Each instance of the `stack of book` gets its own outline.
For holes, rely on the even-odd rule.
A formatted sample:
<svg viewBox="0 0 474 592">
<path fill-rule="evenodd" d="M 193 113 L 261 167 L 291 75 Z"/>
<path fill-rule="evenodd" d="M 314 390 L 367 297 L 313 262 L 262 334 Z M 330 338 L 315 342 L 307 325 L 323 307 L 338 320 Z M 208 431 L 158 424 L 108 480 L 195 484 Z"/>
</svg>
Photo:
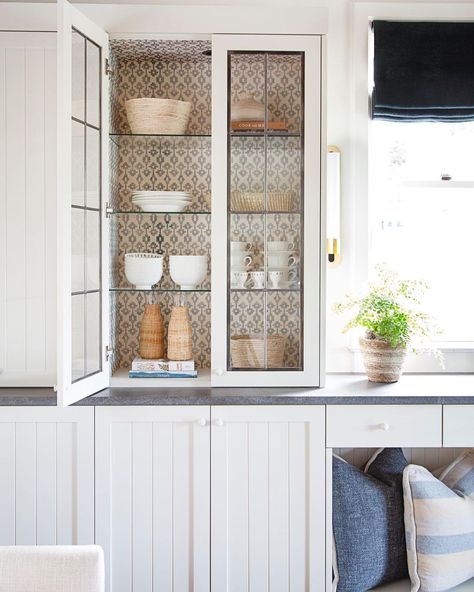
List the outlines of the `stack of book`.
<svg viewBox="0 0 474 592">
<path fill-rule="evenodd" d="M 140 357 L 136 357 L 132 363 L 132 368 L 129 372 L 129 377 L 134 378 L 197 378 L 194 360 L 180 361 L 171 361 L 163 359 L 144 359 Z"/>
</svg>

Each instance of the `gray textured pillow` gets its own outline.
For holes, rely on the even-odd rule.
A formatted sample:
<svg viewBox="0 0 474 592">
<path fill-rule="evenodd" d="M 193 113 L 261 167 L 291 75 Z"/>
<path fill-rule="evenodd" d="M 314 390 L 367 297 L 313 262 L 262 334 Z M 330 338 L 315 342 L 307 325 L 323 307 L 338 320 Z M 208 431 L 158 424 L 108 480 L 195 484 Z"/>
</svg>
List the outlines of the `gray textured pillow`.
<svg viewBox="0 0 474 592">
<path fill-rule="evenodd" d="M 337 592 L 365 592 L 375 587 L 408 577 L 404 524 L 404 514 L 402 482 L 404 469 L 408 464 L 400 448 L 380 450 L 369 462 L 365 473 L 336 456 L 333 457 L 333 501 L 334 573 Z"/>
</svg>

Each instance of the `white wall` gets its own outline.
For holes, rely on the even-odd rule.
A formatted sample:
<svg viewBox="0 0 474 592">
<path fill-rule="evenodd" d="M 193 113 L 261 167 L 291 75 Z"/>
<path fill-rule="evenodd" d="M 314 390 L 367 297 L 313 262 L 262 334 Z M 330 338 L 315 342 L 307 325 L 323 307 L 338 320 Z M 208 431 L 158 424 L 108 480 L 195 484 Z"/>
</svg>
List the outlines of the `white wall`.
<svg viewBox="0 0 474 592">
<path fill-rule="evenodd" d="M 0 386 L 51 386 L 55 383 L 56 360 L 55 356 L 56 298 L 56 99 L 56 37 L 54 33 L 10 33 L 0 33 Z"/>
</svg>

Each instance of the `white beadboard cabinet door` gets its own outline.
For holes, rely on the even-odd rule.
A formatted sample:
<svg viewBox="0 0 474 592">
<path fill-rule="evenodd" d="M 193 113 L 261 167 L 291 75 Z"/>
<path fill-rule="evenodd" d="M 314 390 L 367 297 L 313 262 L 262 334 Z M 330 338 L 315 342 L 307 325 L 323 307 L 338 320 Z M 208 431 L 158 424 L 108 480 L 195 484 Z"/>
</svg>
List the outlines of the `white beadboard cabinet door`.
<svg viewBox="0 0 474 592">
<path fill-rule="evenodd" d="M 226 406 L 211 408 L 211 572 L 212 592 L 324 592 L 325 579 L 325 406 Z"/>
<path fill-rule="evenodd" d="M 57 126 L 58 160 L 57 190 L 58 290 L 57 324 L 58 370 L 57 388 L 59 405 L 69 405 L 107 387 L 109 383 L 109 362 L 106 348 L 109 344 L 109 332 L 108 223 L 106 215 L 108 183 L 108 77 L 105 72 L 108 55 L 108 34 L 65 0 L 57 0 L 58 80 L 58 122 Z"/>
<path fill-rule="evenodd" d="M 53 386 L 56 381 L 56 115 L 56 37 L 55 33 L 21 32 L 0 32 L 0 287 L 0 386 Z"/>
<path fill-rule="evenodd" d="M 0 407 L 0 545 L 52 545 L 93 544 L 94 538 L 94 407 L 60 409 L 53 407 Z"/>
<path fill-rule="evenodd" d="M 210 586 L 210 407 L 96 407 L 96 543 L 103 547 L 106 559 L 106 589 L 111 592 L 209 592 Z"/>
</svg>

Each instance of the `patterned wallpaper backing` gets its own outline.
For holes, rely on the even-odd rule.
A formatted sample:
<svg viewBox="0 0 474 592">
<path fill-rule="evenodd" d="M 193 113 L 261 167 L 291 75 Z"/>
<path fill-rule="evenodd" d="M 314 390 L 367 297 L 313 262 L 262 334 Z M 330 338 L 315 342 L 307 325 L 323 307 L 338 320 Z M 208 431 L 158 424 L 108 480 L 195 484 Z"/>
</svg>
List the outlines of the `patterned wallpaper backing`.
<svg viewBox="0 0 474 592">
<path fill-rule="evenodd" d="M 165 96 L 193 102 L 188 132 L 197 136 L 190 138 L 172 137 L 162 138 L 115 136 L 110 144 L 111 172 L 110 202 L 115 211 L 136 211 L 131 202 L 131 192 L 138 189 L 188 190 L 194 198 L 191 209 L 196 215 L 122 214 L 111 217 L 111 287 L 131 287 L 124 276 L 124 254 L 128 252 L 162 252 L 165 256 L 164 273 L 159 288 L 175 288 L 169 275 L 167 254 L 210 254 L 211 218 L 207 199 L 211 184 L 211 138 L 201 136 L 211 133 L 211 58 L 202 54 L 211 47 L 209 41 L 147 41 L 113 40 L 110 45 L 114 72 L 111 82 L 111 132 L 118 134 L 130 133 L 123 104 L 128 98 Z M 288 336 L 285 363 L 289 367 L 298 366 L 300 357 L 300 297 L 298 292 L 277 292 L 268 295 L 266 307 L 261 292 L 233 293 L 231 300 L 231 332 L 237 334 L 262 331 L 265 310 L 268 330 Z M 111 327 L 114 350 L 113 368 L 129 367 L 138 349 L 138 333 L 146 297 L 144 292 L 122 291 L 111 294 Z M 268 57 L 267 82 L 270 111 L 275 118 L 284 119 L 293 131 L 298 131 L 301 124 L 301 105 L 295 96 L 301 77 L 300 56 L 280 57 Z M 267 177 L 267 190 L 294 191 L 300 196 L 300 151 L 298 138 L 272 138 L 267 144 L 268 164 L 272 172 Z M 233 138 L 232 153 L 239 163 L 232 178 L 232 188 L 243 191 L 262 191 L 265 147 L 261 138 Z M 197 292 L 186 295 L 193 327 L 194 353 L 198 367 L 210 367 L 210 292 Z M 242 92 L 252 93 L 261 101 L 263 60 L 260 55 L 245 60 L 240 56 L 232 56 L 232 100 L 238 99 Z M 264 216 L 255 214 L 232 215 L 231 231 L 232 239 L 253 242 L 256 250 L 255 266 L 261 263 Z M 267 220 L 267 240 L 292 240 L 299 250 L 300 216 L 296 214 L 271 214 Z M 166 326 L 173 301 L 173 293 L 157 292 Z M 208 277 L 201 287 L 210 289 L 210 261 Z"/>
</svg>

